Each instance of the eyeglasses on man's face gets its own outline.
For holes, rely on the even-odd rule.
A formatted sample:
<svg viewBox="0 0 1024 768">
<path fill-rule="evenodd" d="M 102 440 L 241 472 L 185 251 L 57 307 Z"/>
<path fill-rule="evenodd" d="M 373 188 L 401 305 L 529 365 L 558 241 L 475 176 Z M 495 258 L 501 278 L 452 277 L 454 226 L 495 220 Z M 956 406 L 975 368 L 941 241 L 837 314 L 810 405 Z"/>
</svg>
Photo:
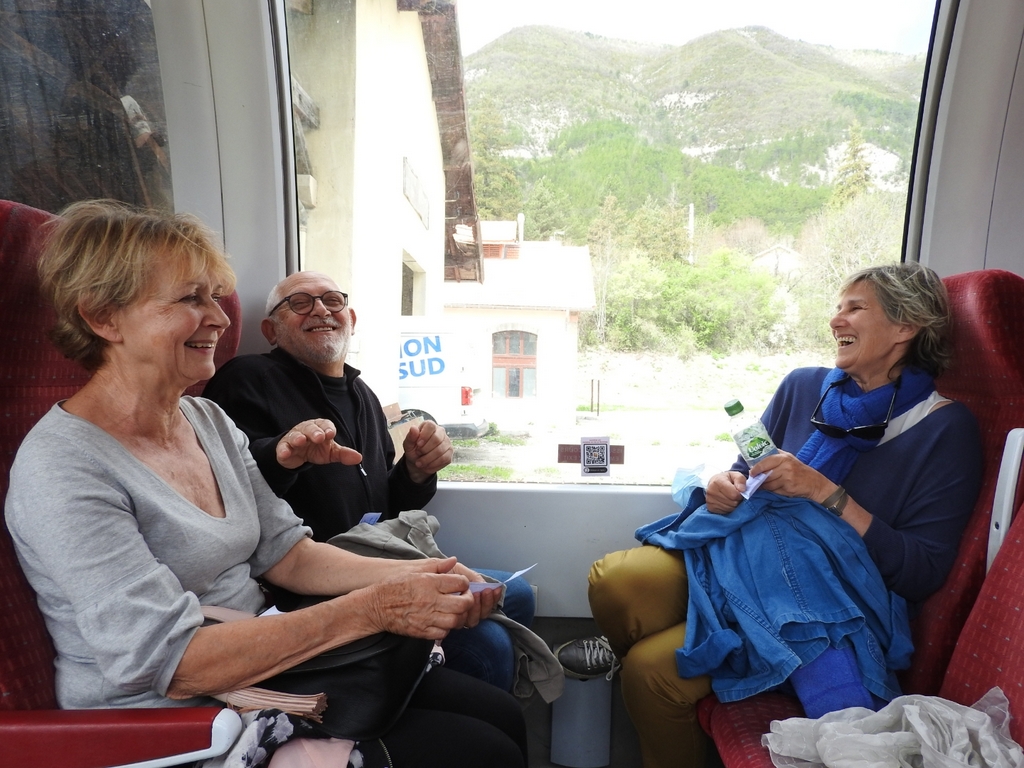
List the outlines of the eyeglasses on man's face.
<svg viewBox="0 0 1024 768">
<path fill-rule="evenodd" d="M 320 300 L 327 311 L 333 313 L 341 311 L 347 307 L 348 294 L 338 291 L 328 291 L 321 295 L 314 296 L 304 292 L 297 292 L 284 298 L 269 311 L 268 316 L 272 315 L 278 309 L 286 303 L 294 314 L 305 315 L 311 313 L 315 305 L 316 300 Z"/>
<path fill-rule="evenodd" d="M 828 424 L 816 418 L 827 395 L 835 386 L 842 384 L 849 380 L 848 376 L 830 384 L 820 398 L 813 412 L 810 420 L 813 426 L 828 437 L 837 438 L 843 438 L 848 435 L 856 438 L 868 440 L 876 440 L 881 439 L 891 419 L 896 399 L 901 383 L 901 378 L 897 378 L 894 383 L 893 394 L 886 417 L 883 423 L 874 425 L 852 427 L 848 429 Z"/>
</svg>

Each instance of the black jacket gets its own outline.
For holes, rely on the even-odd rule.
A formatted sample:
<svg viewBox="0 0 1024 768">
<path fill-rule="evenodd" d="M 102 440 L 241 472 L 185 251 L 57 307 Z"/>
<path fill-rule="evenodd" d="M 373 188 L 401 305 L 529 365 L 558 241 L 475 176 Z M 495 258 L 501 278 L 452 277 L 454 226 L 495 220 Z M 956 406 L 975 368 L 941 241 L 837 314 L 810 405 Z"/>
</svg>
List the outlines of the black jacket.
<svg viewBox="0 0 1024 768">
<path fill-rule="evenodd" d="M 268 484 L 312 528 L 315 540 L 323 541 L 354 526 L 366 512 L 380 512 L 384 518 L 394 517 L 402 510 L 423 508 L 436 492 L 436 475 L 420 485 L 411 481 L 403 458 L 395 465 L 395 452 L 379 400 L 351 366 L 345 365 L 346 380 L 356 402 L 356 424 L 347 424 L 328 399 L 317 373 L 276 347 L 268 354 L 238 356 L 224 364 L 206 386 L 203 395 L 221 406 L 250 440 L 250 450 Z M 300 422 L 315 418 L 328 418 L 338 427 L 337 443 L 361 451 L 363 458 L 361 466 L 307 464 L 294 471 L 279 466 L 275 453 L 277 443 L 286 432 Z"/>
</svg>

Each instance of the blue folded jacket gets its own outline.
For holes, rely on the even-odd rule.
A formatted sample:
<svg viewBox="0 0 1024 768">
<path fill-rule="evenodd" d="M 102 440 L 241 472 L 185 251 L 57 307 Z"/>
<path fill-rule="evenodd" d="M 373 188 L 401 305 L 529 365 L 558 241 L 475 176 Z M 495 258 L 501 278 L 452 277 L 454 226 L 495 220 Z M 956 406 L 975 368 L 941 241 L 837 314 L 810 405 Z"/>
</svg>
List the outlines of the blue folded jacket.
<svg viewBox="0 0 1024 768">
<path fill-rule="evenodd" d="M 856 531 L 816 503 L 759 490 L 727 516 L 708 512 L 702 490 L 697 488 L 682 511 L 636 530 L 636 536 L 642 543 L 683 551 L 689 580 L 689 603 L 684 647 L 676 651 L 679 674 L 688 678 L 708 673 L 720 701 L 737 701 L 781 684 L 797 669 L 813 661 L 828 648 L 852 648 L 865 689 L 887 702 L 901 693 L 893 671 L 909 666 L 912 647 L 905 599 L 889 592 Z"/>
</svg>

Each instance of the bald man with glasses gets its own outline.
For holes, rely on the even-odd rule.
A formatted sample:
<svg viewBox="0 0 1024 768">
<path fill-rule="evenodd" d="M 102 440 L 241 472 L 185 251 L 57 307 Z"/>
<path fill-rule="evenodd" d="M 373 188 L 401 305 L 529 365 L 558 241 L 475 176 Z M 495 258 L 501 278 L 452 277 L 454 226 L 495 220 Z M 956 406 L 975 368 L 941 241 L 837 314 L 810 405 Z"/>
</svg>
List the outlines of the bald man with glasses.
<svg viewBox="0 0 1024 768">
<path fill-rule="evenodd" d="M 204 395 L 222 407 L 250 440 L 250 451 L 270 487 L 311 527 L 316 541 L 324 541 L 355 526 L 369 513 L 378 513 L 384 519 L 396 517 L 400 511 L 425 508 L 437 489 L 437 472 L 451 462 L 454 450 L 444 428 L 431 421 L 410 429 L 403 442 L 404 455 L 398 460 L 380 402 L 355 368 L 345 363 L 357 317 L 346 295 L 327 274 L 307 271 L 291 274 L 271 290 L 260 329 L 273 348 L 269 353 L 239 356 L 225 363 L 204 389 Z M 487 620 L 471 630 L 456 631 L 444 644 L 450 666 L 509 690 L 514 673 L 511 642 L 504 629 Z M 504 613 L 526 627 L 532 623 L 535 599 L 529 586 L 519 577 L 506 586 Z M 500 578 L 511 575 L 486 571 Z"/>
</svg>

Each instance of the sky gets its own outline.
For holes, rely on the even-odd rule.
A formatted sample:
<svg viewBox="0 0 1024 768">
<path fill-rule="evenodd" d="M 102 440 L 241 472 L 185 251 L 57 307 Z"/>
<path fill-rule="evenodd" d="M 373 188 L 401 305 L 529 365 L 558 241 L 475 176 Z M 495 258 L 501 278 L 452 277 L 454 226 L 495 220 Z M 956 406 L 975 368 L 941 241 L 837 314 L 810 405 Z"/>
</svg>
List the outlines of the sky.
<svg viewBox="0 0 1024 768">
<path fill-rule="evenodd" d="M 712 31 L 753 25 L 766 26 L 789 38 L 846 49 L 862 48 L 907 53 L 925 53 L 928 44 L 935 0 L 734 0 L 549 0 L 456 0 L 463 55 L 468 55 L 515 27 L 530 25 L 547 25 L 639 42 L 679 45 Z"/>
</svg>

